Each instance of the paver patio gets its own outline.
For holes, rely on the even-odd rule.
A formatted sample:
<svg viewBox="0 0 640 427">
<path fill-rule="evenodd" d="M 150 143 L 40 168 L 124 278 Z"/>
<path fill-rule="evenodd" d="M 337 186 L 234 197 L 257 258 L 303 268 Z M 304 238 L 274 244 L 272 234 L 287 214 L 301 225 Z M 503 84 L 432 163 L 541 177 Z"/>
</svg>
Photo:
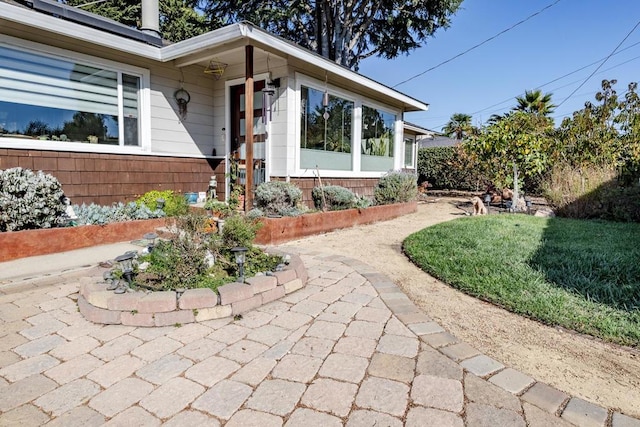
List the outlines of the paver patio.
<svg viewBox="0 0 640 427">
<path fill-rule="evenodd" d="M 91 324 L 82 317 L 75 302 L 80 284 L 101 279 L 100 269 L 58 276 L 59 281 L 37 279 L 9 284 L 0 288 L 0 426 L 45 424 L 71 426 L 106 425 L 229 426 L 430 426 L 519 426 L 568 425 L 617 427 L 640 426 L 639 420 L 562 393 L 492 359 L 456 339 L 416 308 L 388 278 L 368 265 L 344 257 L 298 248 L 310 276 L 307 287 L 244 314 L 241 319 L 225 318 L 188 325 L 151 328 Z"/>
</svg>

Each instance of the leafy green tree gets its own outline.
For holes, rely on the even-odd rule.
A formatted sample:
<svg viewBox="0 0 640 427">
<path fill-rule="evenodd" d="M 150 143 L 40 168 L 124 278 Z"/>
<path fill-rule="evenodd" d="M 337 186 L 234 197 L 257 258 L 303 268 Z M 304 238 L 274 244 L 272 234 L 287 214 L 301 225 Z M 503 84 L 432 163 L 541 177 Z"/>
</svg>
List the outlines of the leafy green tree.
<svg viewBox="0 0 640 427">
<path fill-rule="evenodd" d="M 440 28 L 446 28 L 450 25 L 451 17 L 458 9 L 463 0 L 427 0 L 423 1 L 407 0 L 358 1 L 320 0 L 245 0 L 208 0 L 204 8 L 209 17 L 225 16 L 225 24 L 248 20 L 266 30 L 298 44 L 340 64 L 357 70 L 359 62 L 367 57 L 378 56 L 389 59 L 405 54 L 419 47 Z"/>
<path fill-rule="evenodd" d="M 211 22 L 204 14 L 197 12 L 198 0 L 160 0 L 160 31 L 163 38 L 173 42 L 177 42 L 206 32 L 216 26 L 217 20 Z M 91 4 L 81 8 L 83 10 L 109 18 L 128 26 L 136 28 L 140 27 L 141 13 L 141 2 L 137 0 L 110 0 L 103 2 Z M 87 4 L 87 0 L 65 0 L 65 3 L 71 6 L 77 6 Z"/>
<path fill-rule="evenodd" d="M 617 93 L 614 87 L 616 80 L 602 80 L 602 88 L 596 95 L 597 105 L 587 101 L 584 109 L 574 112 L 572 116 L 564 119 L 558 131 L 557 145 L 554 154 L 555 160 L 579 169 L 589 165 L 604 166 L 617 166 L 622 156 L 623 144 L 618 131 L 617 120 L 619 105 Z M 630 113 L 633 109 L 632 104 L 628 104 Z"/>
<path fill-rule="evenodd" d="M 525 179 L 534 178 L 545 170 L 549 161 L 549 153 L 552 143 L 553 124 L 551 119 L 540 115 L 528 113 L 521 111 L 515 111 L 497 122 L 482 129 L 479 135 L 473 137 L 463 143 L 464 150 L 472 157 L 485 166 L 495 184 L 501 186 L 514 186 L 514 200 L 517 200 L 518 175 L 522 174 Z"/>
<path fill-rule="evenodd" d="M 514 109 L 516 111 L 523 111 L 529 113 L 537 114 L 545 116 L 552 114 L 556 106 L 551 101 L 552 97 L 551 93 L 544 94 L 539 90 L 534 90 L 530 91 L 526 91 L 524 96 L 515 97 L 518 104 Z"/>
<path fill-rule="evenodd" d="M 449 136 L 454 136 L 456 140 L 462 140 L 467 136 L 473 133 L 473 128 L 471 122 L 472 118 L 470 115 L 461 113 L 454 113 L 451 117 L 448 123 L 442 128 L 442 132 Z"/>
</svg>

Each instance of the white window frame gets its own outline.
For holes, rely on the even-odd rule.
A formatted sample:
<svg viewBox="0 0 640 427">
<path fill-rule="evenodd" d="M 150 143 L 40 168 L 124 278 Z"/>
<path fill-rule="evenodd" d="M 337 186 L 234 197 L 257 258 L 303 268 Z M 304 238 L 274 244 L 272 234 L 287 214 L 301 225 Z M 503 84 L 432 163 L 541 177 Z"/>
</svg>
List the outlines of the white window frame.
<svg viewBox="0 0 640 427">
<path fill-rule="evenodd" d="M 416 160 L 417 144 L 417 140 L 416 135 L 408 134 L 403 134 L 403 158 L 402 163 L 403 163 L 402 167 L 405 169 L 416 169 Z M 406 147 L 405 149 L 406 139 L 411 139 L 413 147 L 412 148 L 412 154 L 411 165 L 407 165 L 404 158 Z"/>
<path fill-rule="evenodd" d="M 122 93 L 121 78 L 122 73 L 132 75 L 140 78 L 139 100 L 140 98 L 139 113 L 140 145 L 134 146 L 99 144 L 87 144 L 79 142 L 49 141 L 4 137 L 0 138 L 0 148 L 37 150 L 46 151 L 65 151 L 114 154 L 141 154 L 151 152 L 151 131 L 150 108 L 151 104 L 150 77 L 150 71 L 146 69 L 55 47 L 49 46 L 4 35 L 0 35 L 0 44 L 9 48 L 26 51 L 34 54 L 66 60 L 107 70 L 118 72 L 118 94 Z M 119 126 L 119 141 L 123 143 L 122 138 L 124 130 L 124 125 L 122 122 Z M 123 105 L 120 101 L 118 108 L 120 118 L 123 113 Z"/>
<path fill-rule="evenodd" d="M 399 157 L 398 147 L 402 141 L 402 133 L 403 123 L 401 110 L 372 100 L 341 88 L 303 74 L 296 71 L 295 76 L 295 96 L 290 98 L 294 100 L 293 108 L 289 108 L 289 124 L 293 123 L 294 139 L 294 161 L 293 168 L 289 168 L 292 177 L 316 177 L 316 169 L 300 169 L 301 117 L 301 86 L 309 87 L 323 92 L 327 90 L 329 94 L 337 96 L 354 103 L 352 123 L 352 170 L 348 171 L 323 169 L 319 170 L 321 177 L 366 178 L 378 178 L 389 171 L 360 171 L 361 158 L 362 112 L 362 105 L 382 110 L 395 115 L 396 119 L 394 133 L 394 169 L 400 169 L 404 159 Z"/>
</svg>

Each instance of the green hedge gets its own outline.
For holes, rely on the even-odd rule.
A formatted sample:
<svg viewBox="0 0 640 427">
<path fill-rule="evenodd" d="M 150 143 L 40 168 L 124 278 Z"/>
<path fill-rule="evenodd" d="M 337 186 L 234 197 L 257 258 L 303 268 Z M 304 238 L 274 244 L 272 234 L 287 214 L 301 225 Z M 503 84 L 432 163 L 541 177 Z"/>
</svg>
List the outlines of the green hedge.
<svg viewBox="0 0 640 427">
<path fill-rule="evenodd" d="M 476 171 L 473 165 L 469 165 L 458 153 L 457 147 L 431 147 L 418 149 L 418 171 L 420 184 L 427 181 L 432 189 L 450 189 L 474 191 L 484 190 L 483 186 L 486 181 L 482 174 Z"/>
</svg>

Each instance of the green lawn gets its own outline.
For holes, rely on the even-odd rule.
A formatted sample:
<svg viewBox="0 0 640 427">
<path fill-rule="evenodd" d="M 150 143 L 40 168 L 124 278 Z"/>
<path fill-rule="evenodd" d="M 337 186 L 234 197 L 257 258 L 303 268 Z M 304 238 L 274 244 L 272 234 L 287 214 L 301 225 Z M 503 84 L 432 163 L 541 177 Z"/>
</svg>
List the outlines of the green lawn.
<svg viewBox="0 0 640 427">
<path fill-rule="evenodd" d="M 429 227 L 411 235 L 403 242 L 404 251 L 420 268 L 447 283 L 469 294 L 550 325 L 558 325 L 617 343 L 636 347 L 640 347 L 640 224 L 589 221 L 502 214 L 463 218 Z"/>
</svg>

